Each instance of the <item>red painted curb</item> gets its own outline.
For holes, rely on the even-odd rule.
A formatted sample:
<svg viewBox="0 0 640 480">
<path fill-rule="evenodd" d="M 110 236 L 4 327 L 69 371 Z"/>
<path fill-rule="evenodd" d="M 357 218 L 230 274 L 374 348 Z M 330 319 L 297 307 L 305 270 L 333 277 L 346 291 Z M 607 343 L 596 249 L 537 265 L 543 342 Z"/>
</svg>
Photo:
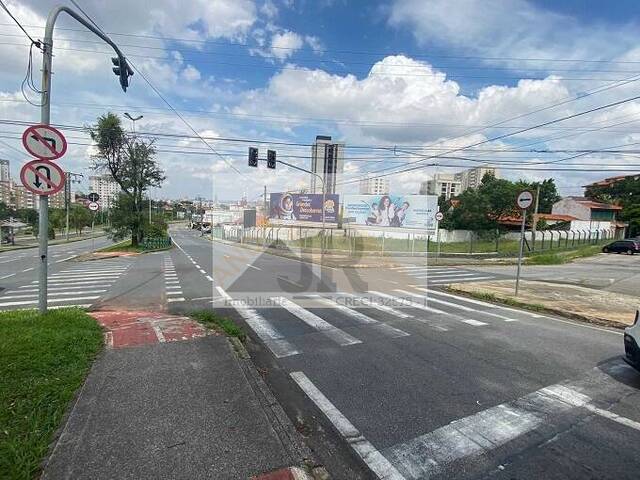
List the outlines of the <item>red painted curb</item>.
<svg viewBox="0 0 640 480">
<path fill-rule="evenodd" d="M 312 480 L 314 479 L 302 469 L 298 467 L 289 467 L 287 468 L 281 469 L 274 472 L 267 473 L 256 476 L 251 477 L 251 480 Z"/>
</svg>

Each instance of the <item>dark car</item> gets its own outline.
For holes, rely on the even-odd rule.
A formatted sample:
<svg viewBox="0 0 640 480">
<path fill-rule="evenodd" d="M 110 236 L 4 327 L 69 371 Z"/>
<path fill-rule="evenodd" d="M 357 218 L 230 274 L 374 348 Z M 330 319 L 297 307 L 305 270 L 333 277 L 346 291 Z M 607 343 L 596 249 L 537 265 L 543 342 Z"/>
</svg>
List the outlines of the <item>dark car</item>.
<svg viewBox="0 0 640 480">
<path fill-rule="evenodd" d="M 601 250 L 605 253 L 625 253 L 629 254 L 640 253 L 640 241 L 630 240 L 619 240 L 604 246 Z"/>
<path fill-rule="evenodd" d="M 640 371 L 640 348 L 638 344 L 640 341 L 640 309 L 636 313 L 635 321 L 633 325 L 625 329 L 624 338 L 625 355 L 624 359 L 632 366 Z"/>
</svg>

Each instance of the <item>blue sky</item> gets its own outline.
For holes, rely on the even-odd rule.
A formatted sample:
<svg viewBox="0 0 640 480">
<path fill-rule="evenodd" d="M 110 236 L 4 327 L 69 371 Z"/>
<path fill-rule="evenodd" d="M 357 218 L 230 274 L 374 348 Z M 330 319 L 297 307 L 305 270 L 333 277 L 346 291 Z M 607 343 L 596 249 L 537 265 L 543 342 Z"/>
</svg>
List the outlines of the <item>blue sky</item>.
<svg viewBox="0 0 640 480">
<path fill-rule="evenodd" d="M 219 138 L 249 139 L 263 150 L 276 147 L 281 158 L 308 167 L 309 144 L 316 134 L 327 134 L 348 143 L 344 193 L 357 190 L 357 180 L 373 171 L 395 172 L 391 167 L 454 149 L 468 160 L 441 158 L 423 161 L 425 168 L 389 175 L 394 190 L 404 193 L 417 192 L 420 182 L 437 172 L 452 172 L 484 162 L 501 166 L 504 177 L 535 180 L 553 176 L 565 194 L 580 194 L 579 186 L 594 179 L 636 170 L 639 163 L 631 154 L 596 152 L 602 149 L 634 149 L 640 103 L 632 102 L 472 148 L 467 147 L 494 137 L 640 94 L 640 82 L 613 83 L 640 73 L 640 48 L 636 47 L 640 32 L 640 10 L 635 2 L 491 0 L 386 0 L 382 1 L 298 0 L 160 0 L 139 2 L 83 0 L 78 3 L 102 26 L 187 122 L 186 126 L 137 74 L 127 95 L 120 91 L 115 77 L 111 75 L 108 50 L 67 18 L 61 18 L 56 30 L 52 122 L 66 125 L 87 126 L 105 111 L 143 113 L 137 131 L 157 134 L 158 156 L 169 177 L 159 196 L 257 197 L 265 183 L 270 191 L 301 188 L 309 181 L 304 175 L 281 167 L 276 173 L 246 168 L 246 144 Z M 7 68 L 0 72 L 0 119 L 37 122 L 39 110 L 25 102 L 19 87 L 25 72 L 28 49 L 21 34 L 4 14 L 0 20 L 0 53 Z M 42 36 L 42 24 L 54 0 L 8 0 L 7 5 L 33 36 Z M 68 130 L 72 146 L 62 163 L 70 170 L 91 174 L 91 145 L 85 132 Z M 19 136 L 22 126 L 5 123 L 1 139 L 0 155 L 13 161 L 14 177 L 21 162 Z M 541 171 L 544 161 L 577 171 Z M 191 127 L 209 139 L 209 147 L 193 137 Z M 561 160 L 589 148 L 595 152 L 572 160 Z M 578 96 L 598 88 L 604 91 L 576 100 Z M 537 153 L 532 149 L 563 150 L 556 153 Z M 532 115 L 535 110 L 563 102 Z M 301 145 L 274 145 L 274 141 Z"/>
</svg>

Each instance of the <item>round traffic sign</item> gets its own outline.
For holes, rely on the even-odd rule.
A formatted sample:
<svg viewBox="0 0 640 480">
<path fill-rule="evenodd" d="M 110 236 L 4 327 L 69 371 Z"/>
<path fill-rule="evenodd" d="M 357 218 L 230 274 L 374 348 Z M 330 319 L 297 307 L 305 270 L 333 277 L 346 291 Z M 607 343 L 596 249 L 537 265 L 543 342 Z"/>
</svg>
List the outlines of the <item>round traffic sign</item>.
<svg viewBox="0 0 640 480">
<path fill-rule="evenodd" d="M 27 128 L 24 132 L 22 138 L 23 145 L 28 152 L 35 157 L 44 160 L 54 160 L 61 157 L 66 153 L 67 147 L 66 139 L 60 131 L 47 125 L 35 125 Z"/>
<path fill-rule="evenodd" d="M 65 179 L 65 175 L 63 171 L 57 164 L 44 160 L 32 160 L 24 165 L 20 172 L 20 176 L 22 183 L 26 189 L 37 195 L 51 195 L 59 191 L 64 187 Z"/>
<path fill-rule="evenodd" d="M 437 212 L 435 216 L 435 218 L 438 222 L 442 220 L 444 217 L 443 213 L 441 212 Z"/>
<path fill-rule="evenodd" d="M 529 208 L 533 202 L 533 194 L 529 191 L 523 191 L 518 195 L 517 200 L 517 204 L 518 208 L 525 210 Z"/>
<path fill-rule="evenodd" d="M 88 195 L 88 199 L 92 202 L 97 202 L 100 198 L 100 197 L 97 193 L 93 193 L 93 192 Z"/>
<path fill-rule="evenodd" d="M 89 210 L 96 212 L 99 208 L 99 204 L 95 202 L 90 202 L 88 205 Z"/>
</svg>

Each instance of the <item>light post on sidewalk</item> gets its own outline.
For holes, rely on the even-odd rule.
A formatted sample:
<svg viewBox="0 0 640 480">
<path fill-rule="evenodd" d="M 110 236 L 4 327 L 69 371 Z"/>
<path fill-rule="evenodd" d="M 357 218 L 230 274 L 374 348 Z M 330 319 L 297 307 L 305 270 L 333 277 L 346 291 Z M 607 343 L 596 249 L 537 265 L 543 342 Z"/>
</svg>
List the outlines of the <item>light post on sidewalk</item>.
<svg viewBox="0 0 640 480">
<path fill-rule="evenodd" d="M 113 48 L 117 56 L 112 62 L 118 65 L 118 70 L 114 69 L 114 73 L 119 76 L 122 88 L 126 91 L 128 84 L 128 77 L 133 73 L 129 67 L 123 54 L 117 46 L 109 37 L 72 9 L 65 6 L 57 6 L 50 11 L 47 19 L 42 47 L 43 59 L 42 63 L 41 102 L 41 125 L 50 125 L 51 87 L 53 52 L 53 35 L 55 24 L 60 13 L 65 12 L 92 32 Z M 39 255 L 40 259 L 39 270 L 39 311 L 42 315 L 47 312 L 48 228 L 48 196 L 40 194 L 39 205 Z"/>
<path fill-rule="evenodd" d="M 71 190 L 71 183 L 80 183 L 80 180 L 75 180 L 78 178 L 83 178 L 85 175 L 71 172 L 65 172 L 65 192 L 66 222 L 66 241 L 69 241 L 70 219 Z"/>
</svg>

